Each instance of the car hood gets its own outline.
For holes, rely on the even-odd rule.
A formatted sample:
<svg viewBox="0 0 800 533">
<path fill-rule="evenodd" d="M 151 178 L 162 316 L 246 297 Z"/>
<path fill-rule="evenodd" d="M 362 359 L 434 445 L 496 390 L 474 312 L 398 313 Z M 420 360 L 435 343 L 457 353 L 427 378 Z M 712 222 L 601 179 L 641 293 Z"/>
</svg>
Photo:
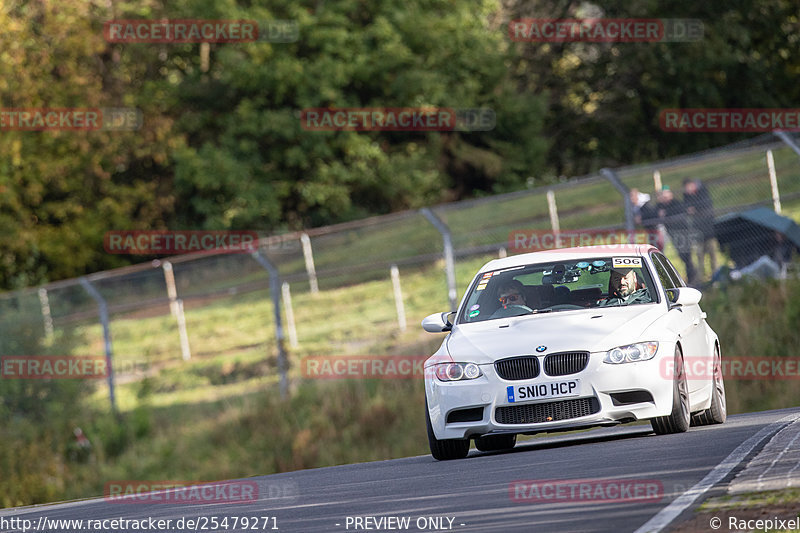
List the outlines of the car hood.
<svg viewBox="0 0 800 533">
<path fill-rule="evenodd" d="M 605 351 L 617 346 L 643 341 L 658 340 L 642 337 L 648 327 L 666 311 L 661 304 L 607 308 L 598 308 L 575 311 L 565 311 L 508 318 L 455 326 L 447 341 L 447 350 L 453 361 L 468 361 L 487 365 L 498 359 L 511 356 L 537 354 L 537 347 L 544 346 L 542 354 L 566 351 Z"/>
</svg>

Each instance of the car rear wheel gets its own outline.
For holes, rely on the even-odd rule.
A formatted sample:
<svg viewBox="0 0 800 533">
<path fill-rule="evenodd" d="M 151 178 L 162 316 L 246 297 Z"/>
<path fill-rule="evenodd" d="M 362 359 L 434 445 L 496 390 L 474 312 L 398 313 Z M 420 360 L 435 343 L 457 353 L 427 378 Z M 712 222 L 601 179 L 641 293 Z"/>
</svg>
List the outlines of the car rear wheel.
<svg viewBox="0 0 800 533">
<path fill-rule="evenodd" d="M 504 450 L 514 448 L 516 441 L 516 434 L 505 434 L 501 435 L 491 435 L 475 438 L 475 447 L 480 451 L 484 452 Z"/>
<path fill-rule="evenodd" d="M 427 432 L 430 450 L 433 457 L 438 460 L 448 460 L 465 458 L 468 454 L 470 446 L 470 439 L 437 439 L 434 434 L 428 409 L 427 399 L 426 397 L 425 409 Z"/>
<path fill-rule="evenodd" d="M 713 387 L 711 404 L 709 408 L 692 416 L 692 425 L 705 425 L 720 424 L 725 422 L 727 416 L 725 391 L 721 365 L 721 358 L 719 348 L 715 346 L 713 373 L 712 385 Z"/>
<path fill-rule="evenodd" d="M 676 344 L 674 359 L 673 396 L 673 400 L 672 411 L 670 415 L 651 419 L 651 424 L 653 429 L 656 434 L 665 434 L 678 433 L 687 431 L 690 425 L 690 420 L 688 386 L 681 349 Z"/>
</svg>

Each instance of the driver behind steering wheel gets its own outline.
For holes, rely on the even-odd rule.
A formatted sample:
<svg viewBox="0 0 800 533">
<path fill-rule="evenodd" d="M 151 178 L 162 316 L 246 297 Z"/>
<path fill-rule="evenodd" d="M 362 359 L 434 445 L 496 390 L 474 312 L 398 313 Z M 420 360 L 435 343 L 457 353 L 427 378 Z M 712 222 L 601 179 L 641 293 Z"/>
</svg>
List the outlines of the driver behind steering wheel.
<svg viewBox="0 0 800 533">
<path fill-rule="evenodd" d="M 509 306 L 524 306 L 529 307 L 523 295 L 524 293 L 524 285 L 520 282 L 513 279 L 512 279 L 501 282 L 497 289 L 498 299 L 503 309 L 505 309 Z"/>
<path fill-rule="evenodd" d="M 609 282 L 609 293 L 607 298 L 603 300 L 599 300 L 597 304 L 602 307 L 607 306 L 628 305 L 634 303 L 648 303 L 652 302 L 649 292 L 643 283 L 638 280 L 636 270 L 632 268 L 613 268 L 610 273 Z"/>
</svg>

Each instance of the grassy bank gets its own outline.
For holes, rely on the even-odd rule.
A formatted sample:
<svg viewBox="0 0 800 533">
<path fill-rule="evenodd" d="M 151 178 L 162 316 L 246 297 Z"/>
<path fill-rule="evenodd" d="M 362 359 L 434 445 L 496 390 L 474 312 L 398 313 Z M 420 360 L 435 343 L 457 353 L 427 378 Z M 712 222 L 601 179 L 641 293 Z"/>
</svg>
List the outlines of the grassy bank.
<svg viewBox="0 0 800 533">
<path fill-rule="evenodd" d="M 784 357 L 799 358 L 800 354 L 800 280 L 742 283 L 732 284 L 724 290 L 707 291 L 700 305 L 708 314 L 708 321 L 720 338 L 724 357 Z M 795 406 L 800 405 L 800 390 L 795 379 L 760 380 L 726 379 L 729 412 L 736 413 Z"/>
</svg>

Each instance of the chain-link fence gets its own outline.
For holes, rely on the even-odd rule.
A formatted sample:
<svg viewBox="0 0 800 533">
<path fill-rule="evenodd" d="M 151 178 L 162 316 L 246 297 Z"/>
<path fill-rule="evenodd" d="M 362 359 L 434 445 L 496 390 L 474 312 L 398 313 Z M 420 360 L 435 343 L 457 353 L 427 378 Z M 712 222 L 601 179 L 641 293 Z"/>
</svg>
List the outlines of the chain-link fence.
<svg viewBox="0 0 800 533">
<path fill-rule="evenodd" d="M 375 348 L 388 333 L 403 334 L 398 315 L 405 305 L 411 330 L 424 314 L 449 308 L 452 294 L 446 282 L 443 242 L 450 239 L 455 270 L 452 275 L 459 297 L 478 265 L 490 257 L 514 252 L 507 247 L 510 233 L 520 230 L 552 230 L 623 229 L 626 223 L 626 196 L 600 173 L 547 186 L 480 199 L 435 206 L 429 212 L 411 211 L 261 239 L 258 250 L 280 273 L 289 349 L 295 356 L 329 352 L 352 353 Z M 99 355 L 107 349 L 96 300 L 87 289 L 87 281 L 107 306 L 115 371 L 121 382 L 138 373 L 148 375 L 188 358 L 210 361 L 243 353 L 228 375 L 213 379 L 234 382 L 243 375 L 275 376 L 278 348 L 270 290 L 269 272 L 249 253 L 196 253 L 89 275 L 83 281 L 72 279 L 0 295 L 0 355 L 48 353 Z M 775 260 L 776 243 L 762 244 L 775 236 L 774 221 L 742 219 L 738 214 L 760 207 L 800 220 L 800 155 L 790 146 L 799 136 L 787 136 L 787 143 L 770 133 L 745 142 L 684 157 L 614 170 L 624 188 L 641 191 L 631 206 L 640 214 L 656 205 L 661 189 L 670 188 L 678 201 L 684 198 L 683 182 L 687 179 L 700 181 L 709 194 L 711 226 L 720 230 L 720 249 L 695 265 L 697 284 L 708 283 L 726 265 L 742 276 L 750 273 L 742 269 L 765 254 Z M 685 266 L 680 243 L 664 244 L 678 266 Z M 181 375 L 183 382 L 206 379 L 202 366 L 192 365 L 196 375 Z M 432 221 L 431 213 L 450 230 L 445 237 Z M 399 268 L 399 284 L 389 276 L 393 264 Z M 651 223 L 671 230 L 669 218 Z M 673 219 L 688 220 L 686 213 L 672 214 Z"/>
</svg>

